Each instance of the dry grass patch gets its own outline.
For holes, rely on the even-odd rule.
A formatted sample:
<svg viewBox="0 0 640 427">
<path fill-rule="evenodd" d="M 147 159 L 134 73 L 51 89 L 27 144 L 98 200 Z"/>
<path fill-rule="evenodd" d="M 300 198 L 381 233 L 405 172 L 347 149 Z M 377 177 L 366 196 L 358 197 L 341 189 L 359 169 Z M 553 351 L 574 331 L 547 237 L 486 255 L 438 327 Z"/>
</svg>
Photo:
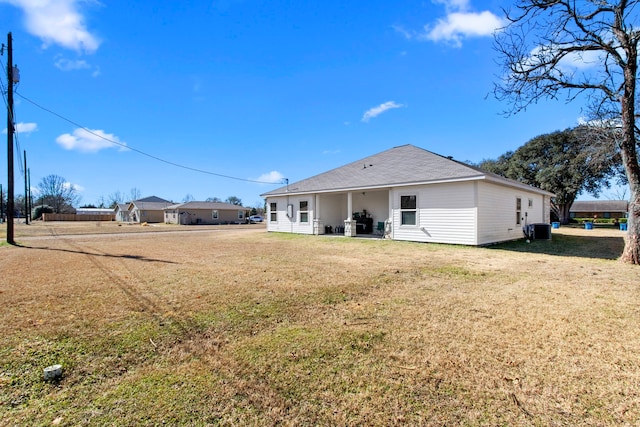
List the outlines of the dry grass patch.
<svg viewBox="0 0 640 427">
<path fill-rule="evenodd" d="M 621 247 L 621 233 L 587 234 L 579 230 L 561 229 L 551 242 L 516 242 L 489 248 L 472 248 L 384 241 L 272 234 L 248 227 L 218 231 L 87 236 L 53 232 L 54 238 L 17 236 L 22 246 L 0 248 L 2 323 L 6 332 L 0 339 L 0 423 L 7 425 L 138 425 L 143 424 L 234 425 L 634 425 L 640 421 L 639 269 L 610 260 Z M 42 368 L 60 362 L 66 371 L 60 383 L 43 382 Z"/>
</svg>

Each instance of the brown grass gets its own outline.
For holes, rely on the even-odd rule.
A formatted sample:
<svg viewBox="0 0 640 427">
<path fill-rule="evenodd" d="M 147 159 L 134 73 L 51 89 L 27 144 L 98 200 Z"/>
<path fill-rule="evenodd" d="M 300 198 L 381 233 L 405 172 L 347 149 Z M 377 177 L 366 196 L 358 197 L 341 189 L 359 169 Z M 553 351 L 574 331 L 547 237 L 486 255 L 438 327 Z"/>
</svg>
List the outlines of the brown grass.
<svg viewBox="0 0 640 427">
<path fill-rule="evenodd" d="M 613 260 L 623 249 L 620 230 L 555 229 L 553 241 L 518 242 L 483 248 L 265 233 L 262 226 L 190 228 L 149 227 L 150 233 L 95 234 L 96 224 L 67 227 L 59 223 L 17 227 L 18 247 L 0 247 L 0 325 L 0 425 L 14 425 L 414 425 L 637 425 L 640 421 L 640 269 Z M 43 382 L 42 369 L 56 362 L 64 365 L 64 377 L 57 383 Z"/>
</svg>

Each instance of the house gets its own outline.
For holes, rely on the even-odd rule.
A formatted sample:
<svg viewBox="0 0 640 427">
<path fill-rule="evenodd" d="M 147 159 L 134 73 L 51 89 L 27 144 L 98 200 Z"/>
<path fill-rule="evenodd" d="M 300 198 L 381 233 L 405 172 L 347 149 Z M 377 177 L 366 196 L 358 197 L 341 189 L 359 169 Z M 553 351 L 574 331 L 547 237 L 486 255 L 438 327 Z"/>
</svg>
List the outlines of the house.
<svg viewBox="0 0 640 427">
<path fill-rule="evenodd" d="M 592 201 L 575 201 L 570 208 L 570 218 L 607 218 L 618 219 L 628 217 L 628 202 L 623 200 L 594 200 Z"/>
<path fill-rule="evenodd" d="M 175 203 L 155 196 L 144 198 L 130 202 L 128 206 L 129 216 L 129 221 L 136 223 L 159 223 L 164 222 L 164 209 L 169 206 L 173 205 Z"/>
<path fill-rule="evenodd" d="M 403 145 L 262 194 L 267 203 L 267 230 L 271 232 L 285 232 L 307 234 L 322 234 L 336 231 L 347 236 L 379 233 L 390 239 L 410 241 L 473 245 L 483 245 L 523 237 L 523 227 L 529 224 L 550 222 L 550 199 L 553 194 L 518 182 L 506 179 L 412 145 Z"/>
<path fill-rule="evenodd" d="M 184 225 L 201 224 L 221 224 L 244 223 L 246 217 L 247 209 L 241 206 L 219 202 L 204 202 L 192 201 L 185 203 L 172 205 L 164 208 L 164 222 L 171 224 L 180 224 Z"/>
<path fill-rule="evenodd" d="M 122 204 L 118 203 L 115 207 L 114 210 L 115 220 L 121 222 L 129 222 L 130 219 L 129 204 Z"/>
</svg>

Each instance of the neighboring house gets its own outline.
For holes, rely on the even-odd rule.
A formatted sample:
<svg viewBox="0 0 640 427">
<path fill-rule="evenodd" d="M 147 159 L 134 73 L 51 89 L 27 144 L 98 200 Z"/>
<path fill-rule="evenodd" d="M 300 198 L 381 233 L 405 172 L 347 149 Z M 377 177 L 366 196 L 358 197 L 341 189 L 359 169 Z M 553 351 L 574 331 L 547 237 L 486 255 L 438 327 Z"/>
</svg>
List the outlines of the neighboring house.
<svg viewBox="0 0 640 427">
<path fill-rule="evenodd" d="M 570 208 L 570 218 L 604 218 L 608 219 L 611 218 L 616 219 L 628 217 L 628 202 L 623 200 L 595 200 L 593 201 L 575 201 Z"/>
<path fill-rule="evenodd" d="M 114 209 L 115 217 L 116 221 L 123 222 L 129 222 L 130 220 L 129 204 L 122 204 L 118 203 Z"/>
<path fill-rule="evenodd" d="M 335 230 L 348 236 L 364 233 L 378 232 L 391 239 L 413 241 L 473 245 L 483 245 L 523 237 L 523 225 L 550 222 L 550 199 L 554 194 L 521 183 L 503 178 L 411 145 L 403 145 L 329 171 L 262 194 L 267 199 L 267 231 L 309 234 L 321 234 Z"/>
<path fill-rule="evenodd" d="M 191 225 L 196 224 L 221 224 L 244 223 L 247 211 L 244 207 L 227 203 L 217 202 L 202 202 L 193 201 L 169 206 L 164 209 L 164 222 L 171 224 Z"/>
<path fill-rule="evenodd" d="M 157 223 L 164 222 L 164 209 L 174 204 L 173 202 L 159 198 L 160 197 L 152 196 L 146 198 L 130 202 L 128 206 L 129 216 L 129 221 L 136 223 Z"/>
</svg>

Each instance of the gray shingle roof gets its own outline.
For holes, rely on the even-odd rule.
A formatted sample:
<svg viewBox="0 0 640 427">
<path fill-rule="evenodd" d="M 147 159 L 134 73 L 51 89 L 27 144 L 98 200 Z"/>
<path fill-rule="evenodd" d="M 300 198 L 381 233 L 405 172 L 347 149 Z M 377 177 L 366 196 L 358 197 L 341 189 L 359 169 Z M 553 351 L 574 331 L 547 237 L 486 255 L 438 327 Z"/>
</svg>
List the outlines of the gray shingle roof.
<svg viewBox="0 0 640 427">
<path fill-rule="evenodd" d="M 337 191 L 430 183 L 441 181 L 452 181 L 470 179 L 490 179 L 494 181 L 500 181 L 508 185 L 524 185 L 482 171 L 465 164 L 412 145 L 402 145 L 303 180 L 284 186 L 261 195 L 265 197 L 286 194 Z"/>
<path fill-rule="evenodd" d="M 156 196 L 150 196 L 148 197 L 132 201 L 135 202 L 147 202 L 166 203 L 172 203 L 172 202 L 161 198 Z"/>
<path fill-rule="evenodd" d="M 132 205 L 136 206 L 139 210 L 153 211 L 154 210 L 159 211 L 157 210 L 162 210 L 171 205 L 171 202 L 147 202 L 133 201 L 135 202 L 131 202 L 130 206 Z"/>
<path fill-rule="evenodd" d="M 192 201 L 184 203 L 172 205 L 165 208 L 170 209 L 203 209 L 226 210 L 238 210 L 247 209 L 242 206 L 221 202 L 206 202 Z"/>
<path fill-rule="evenodd" d="M 570 212 L 628 212 L 628 202 L 623 200 L 595 200 L 593 201 L 575 201 L 570 208 Z"/>
</svg>

